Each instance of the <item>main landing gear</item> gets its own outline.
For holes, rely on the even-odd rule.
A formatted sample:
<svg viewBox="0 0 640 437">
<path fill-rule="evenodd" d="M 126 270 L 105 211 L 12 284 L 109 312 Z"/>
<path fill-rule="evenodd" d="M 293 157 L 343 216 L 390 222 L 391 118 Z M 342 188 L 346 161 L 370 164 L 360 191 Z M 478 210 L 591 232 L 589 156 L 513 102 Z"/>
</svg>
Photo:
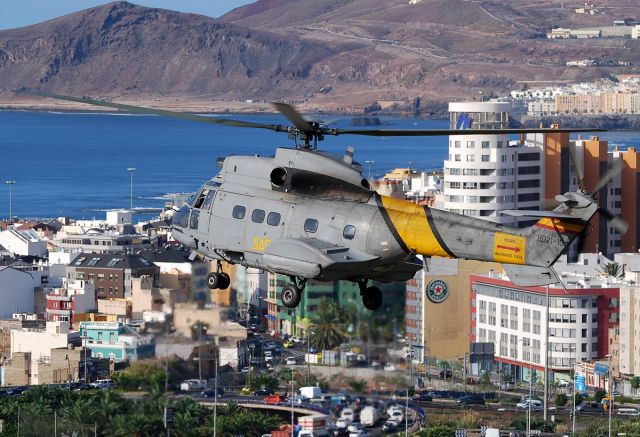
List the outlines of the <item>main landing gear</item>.
<svg viewBox="0 0 640 437">
<path fill-rule="evenodd" d="M 305 278 L 299 278 L 291 276 L 290 278 L 292 283 L 285 285 L 282 290 L 281 296 L 281 300 L 283 305 L 288 308 L 295 308 L 299 305 L 302 295 L 304 289 L 307 281 Z"/>
<path fill-rule="evenodd" d="M 358 281 L 358 283 L 360 290 L 360 294 L 362 297 L 363 304 L 366 309 L 374 311 L 379 309 L 382 304 L 382 294 L 381 290 L 377 287 L 367 287 L 368 280 L 363 279 Z"/>
<path fill-rule="evenodd" d="M 230 278 L 228 274 L 222 271 L 222 267 L 220 262 L 217 263 L 217 272 L 210 272 L 207 276 L 206 280 L 208 288 L 213 289 L 227 289 L 230 284 Z"/>
</svg>

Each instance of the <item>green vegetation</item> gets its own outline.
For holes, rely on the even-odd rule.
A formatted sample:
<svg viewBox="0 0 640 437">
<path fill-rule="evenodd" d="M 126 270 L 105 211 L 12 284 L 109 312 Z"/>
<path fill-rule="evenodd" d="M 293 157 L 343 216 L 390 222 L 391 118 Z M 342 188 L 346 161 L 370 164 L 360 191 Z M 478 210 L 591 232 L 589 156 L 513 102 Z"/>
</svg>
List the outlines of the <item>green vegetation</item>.
<svg viewBox="0 0 640 437">
<path fill-rule="evenodd" d="M 341 322 L 341 314 L 336 304 L 328 298 L 323 298 L 318 308 L 317 314 L 312 320 L 312 325 L 310 329 L 310 343 L 318 351 L 334 349 L 344 341 L 347 337 L 343 324 Z"/>
<path fill-rule="evenodd" d="M 95 436 L 129 437 L 134 435 L 139 437 L 166 435 L 163 420 L 164 407 L 174 408 L 174 424 L 171 435 L 189 437 L 209 436 L 213 434 L 213 409 L 199 404 L 190 398 L 170 400 L 157 395 L 148 395 L 136 400 L 126 399 L 116 391 L 95 391 L 73 392 L 63 388 L 53 388 L 45 386 L 34 386 L 25 392 L 23 396 L 0 398 L 0 419 L 5 421 L 3 436 L 17 436 L 19 421 L 20 436 L 33 436 L 54 435 L 55 431 L 60 435 Z M 277 417 L 244 410 L 231 402 L 227 407 L 219 406 L 217 410 L 217 435 L 259 435 L 275 430 L 282 421 Z M 58 425 L 54 432 L 54 423 Z"/>
<path fill-rule="evenodd" d="M 367 386 L 367 382 L 366 380 L 358 379 L 350 379 L 347 383 L 352 390 L 357 393 L 362 393 L 366 390 Z"/>
<path fill-rule="evenodd" d="M 567 405 L 568 401 L 568 398 L 566 394 L 562 393 L 557 395 L 554 402 L 556 406 L 563 406 Z"/>
<path fill-rule="evenodd" d="M 616 262 L 610 262 L 603 266 L 599 271 L 601 273 L 610 276 L 618 278 L 625 276 L 624 267 Z"/>
<path fill-rule="evenodd" d="M 633 389 L 637 389 L 640 388 L 640 377 L 638 376 L 634 376 L 629 380 L 630 384 Z"/>
<path fill-rule="evenodd" d="M 621 419 L 615 418 L 612 423 L 611 435 L 624 435 L 631 436 L 640 435 L 640 422 L 635 420 Z M 587 430 L 575 433 L 579 437 L 599 437 L 608 435 L 608 424 L 603 424 L 598 426 L 592 426 Z"/>
<path fill-rule="evenodd" d="M 160 390 L 164 388 L 165 378 L 166 372 L 153 362 L 143 361 L 134 363 L 123 371 L 113 374 L 112 378 L 119 388 L 124 391 L 153 390 Z"/>
<path fill-rule="evenodd" d="M 455 435 L 456 427 L 451 424 L 440 424 L 435 426 L 429 427 L 427 430 L 420 433 L 419 436 L 424 437 L 450 437 Z"/>
<path fill-rule="evenodd" d="M 594 394 L 593 396 L 593 400 L 596 402 L 601 402 L 602 400 L 607 394 L 606 390 L 602 389 L 597 389 Z"/>
</svg>

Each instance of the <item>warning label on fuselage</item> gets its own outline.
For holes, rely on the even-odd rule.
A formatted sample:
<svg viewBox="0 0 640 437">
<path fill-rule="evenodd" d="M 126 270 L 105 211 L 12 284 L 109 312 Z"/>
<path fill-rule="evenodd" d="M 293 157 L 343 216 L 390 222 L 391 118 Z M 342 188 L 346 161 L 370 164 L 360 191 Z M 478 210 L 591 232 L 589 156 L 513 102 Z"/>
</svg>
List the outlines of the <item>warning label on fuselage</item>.
<svg viewBox="0 0 640 437">
<path fill-rule="evenodd" d="M 526 238 L 520 236 L 497 232 L 495 236 L 494 243 L 494 250 L 493 252 L 495 261 L 500 262 L 516 264 L 525 264 L 525 256 Z"/>
</svg>

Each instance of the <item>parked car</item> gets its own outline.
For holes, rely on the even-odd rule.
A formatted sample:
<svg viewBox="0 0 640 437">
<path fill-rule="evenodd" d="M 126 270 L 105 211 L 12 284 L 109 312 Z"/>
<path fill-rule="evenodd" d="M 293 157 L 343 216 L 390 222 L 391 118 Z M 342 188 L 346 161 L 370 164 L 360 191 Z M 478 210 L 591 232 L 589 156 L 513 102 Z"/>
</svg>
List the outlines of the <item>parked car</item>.
<svg viewBox="0 0 640 437">
<path fill-rule="evenodd" d="M 353 421 L 355 416 L 355 415 L 353 410 L 349 408 L 346 408 L 342 410 L 340 417 L 340 419 L 344 420 L 348 422 Z"/>
<path fill-rule="evenodd" d="M 288 366 L 292 366 L 296 365 L 296 359 L 293 357 L 287 357 L 286 360 L 286 365 Z"/>
<path fill-rule="evenodd" d="M 557 380 L 556 381 L 556 385 L 559 387 L 568 387 L 572 384 L 571 383 L 569 380 L 563 379 L 559 379 Z"/>
<path fill-rule="evenodd" d="M 287 340 L 281 345 L 285 348 L 293 348 L 295 345 L 295 343 L 291 340 Z"/>
<path fill-rule="evenodd" d="M 266 404 L 271 405 L 276 405 L 285 402 L 285 400 L 284 396 L 280 395 L 269 395 L 271 396 L 267 396 L 264 400 Z"/>
<path fill-rule="evenodd" d="M 398 409 L 395 409 L 390 412 L 388 421 L 389 420 L 394 422 L 398 425 L 403 422 L 404 422 L 404 415 L 402 411 Z"/>
<path fill-rule="evenodd" d="M 274 390 L 270 388 L 261 388 L 253 392 L 254 396 L 270 396 L 274 394 Z"/>
<path fill-rule="evenodd" d="M 114 388 L 116 384 L 110 379 L 98 379 L 90 384 L 90 386 L 98 389 L 102 389 L 104 390 Z"/>
<path fill-rule="evenodd" d="M 456 402 L 464 406 L 471 405 L 485 405 L 485 400 L 482 396 L 476 395 L 466 395 L 459 398 L 458 398 Z"/>
<path fill-rule="evenodd" d="M 212 388 L 211 388 L 201 392 L 200 396 L 203 398 L 215 398 L 216 396 L 216 390 Z M 222 397 L 224 393 L 224 391 L 221 387 L 217 387 L 217 397 Z"/>
</svg>

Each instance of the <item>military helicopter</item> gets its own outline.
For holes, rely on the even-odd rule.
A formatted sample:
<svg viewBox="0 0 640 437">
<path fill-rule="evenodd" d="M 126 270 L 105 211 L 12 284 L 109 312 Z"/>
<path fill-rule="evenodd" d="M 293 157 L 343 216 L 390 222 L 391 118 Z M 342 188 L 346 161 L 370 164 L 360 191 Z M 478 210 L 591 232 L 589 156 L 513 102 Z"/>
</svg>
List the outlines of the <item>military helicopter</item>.
<svg viewBox="0 0 640 437">
<path fill-rule="evenodd" d="M 279 102 L 273 106 L 291 122 L 292 126 L 274 125 L 232 120 L 147 108 L 97 100 L 29 91 L 30 94 L 112 108 L 134 113 L 151 114 L 236 127 L 268 129 L 277 132 L 286 132 L 297 144 L 291 148 L 277 147 L 274 156 L 228 156 L 219 160 L 220 171 L 197 190 L 190 200 L 174 213 L 172 228 L 173 238 L 206 258 L 217 260 L 217 271 L 208 274 L 207 283 L 210 289 L 226 289 L 230 284 L 229 276 L 222 271 L 222 262 L 260 269 L 288 276 L 291 282 L 282 288 L 281 301 L 285 307 L 296 308 L 308 279 L 323 281 L 347 280 L 358 283 L 364 307 L 370 310 L 379 309 L 382 303 L 382 294 L 379 288 L 367 284 L 371 280 L 385 283 L 410 280 L 424 265 L 419 256 L 437 256 L 499 262 L 503 264 L 512 281 L 524 285 L 543 285 L 560 281 L 551 266 L 575 239 L 586 231 L 590 219 L 599 211 L 612 220 L 612 214 L 599 208 L 594 196 L 620 169 L 612 168 L 590 193 L 580 185 L 579 190 L 555 197 L 559 204 L 553 211 L 502 211 L 511 215 L 536 217 L 539 221 L 527 228 L 510 227 L 381 195 L 372 189 L 359 163 L 353 160 L 353 149 L 342 157 L 319 151 L 316 144 L 329 135 L 410 136 L 459 135 L 601 131 L 597 129 L 548 129 L 392 130 L 334 129 L 306 120 L 291 106 Z M 617 219 L 617 224 L 623 232 L 624 224 Z"/>
</svg>

